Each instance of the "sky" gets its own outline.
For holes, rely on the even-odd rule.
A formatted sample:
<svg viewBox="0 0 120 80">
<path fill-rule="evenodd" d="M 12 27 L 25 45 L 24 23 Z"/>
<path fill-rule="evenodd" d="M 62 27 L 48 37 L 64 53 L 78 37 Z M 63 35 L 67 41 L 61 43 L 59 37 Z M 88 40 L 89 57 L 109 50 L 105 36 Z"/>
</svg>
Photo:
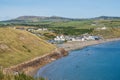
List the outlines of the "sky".
<svg viewBox="0 0 120 80">
<path fill-rule="evenodd" d="M 120 0 L 0 0 L 0 20 L 4 20 L 11 19 L 21 16 L 58 16 L 72 18 L 89 18 L 101 16 L 115 16 L 120 17 Z"/>
</svg>

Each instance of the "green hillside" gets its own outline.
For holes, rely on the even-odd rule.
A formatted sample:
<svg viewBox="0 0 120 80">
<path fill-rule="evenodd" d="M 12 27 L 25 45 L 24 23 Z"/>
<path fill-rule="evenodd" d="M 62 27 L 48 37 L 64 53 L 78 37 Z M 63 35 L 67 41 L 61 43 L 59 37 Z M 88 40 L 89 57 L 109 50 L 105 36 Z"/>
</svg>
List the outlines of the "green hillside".
<svg viewBox="0 0 120 80">
<path fill-rule="evenodd" d="M 6 67 L 10 66 L 26 61 L 36 57 L 39 56 L 43 55 L 55 49 L 55 46 L 52 45 L 48 43 L 34 35 L 26 31 L 17 30 L 9 28 L 0 28 L 0 66 Z"/>
<path fill-rule="evenodd" d="M 68 21 L 76 21 L 77 20 L 78 21 L 82 19 L 80 19 L 68 18 L 56 16 L 47 17 L 45 16 L 20 16 L 20 17 L 13 19 L 5 21 L 2 22 L 15 23 L 22 23 L 26 22 L 24 23 L 29 22 L 55 22 Z"/>
</svg>

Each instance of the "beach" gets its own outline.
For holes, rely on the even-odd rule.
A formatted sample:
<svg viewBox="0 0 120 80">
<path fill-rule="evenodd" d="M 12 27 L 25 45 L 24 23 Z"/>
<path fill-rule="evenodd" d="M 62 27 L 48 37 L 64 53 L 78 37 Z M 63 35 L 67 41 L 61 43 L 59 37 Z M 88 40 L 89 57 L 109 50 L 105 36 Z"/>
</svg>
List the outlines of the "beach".
<svg viewBox="0 0 120 80">
<path fill-rule="evenodd" d="M 91 45 L 99 44 L 107 42 L 120 40 L 120 38 L 114 38 L 112 39 L 106 39 L 102 40 L 104 39 L 100 40 L 96 40 L 86 41 L 79 41 L 67 42 L 63 44 L 59 45 L 56 46 L 61 47 L 65 49 L 66 51 L 70 51 L 83 48 Z"/>
</svg>

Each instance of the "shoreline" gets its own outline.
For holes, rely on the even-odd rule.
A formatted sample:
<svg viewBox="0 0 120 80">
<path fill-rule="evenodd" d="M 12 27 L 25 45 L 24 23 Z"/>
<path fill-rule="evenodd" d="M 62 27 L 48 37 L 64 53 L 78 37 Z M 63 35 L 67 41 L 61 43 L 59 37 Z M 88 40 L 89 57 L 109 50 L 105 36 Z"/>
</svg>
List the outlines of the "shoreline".
<svg viewBox="0 0 120 80">
<path fill-rule="evenodd" d="M 28 61 L 26 61 L 17 65 L 11 66 L 7 68 L 4 68 L 3 71 L 4 74 L 12 74 L 16 75 L 16 74 L 24 72 L 25 74 L 30 76 L 34 76 L 34 75 L 40 67 L 42 67 L 49 63 L 54 61 L 58 59 L 67 55 L 68 55 L 68 52 L 66 51 L 62 48 L 57 48 L 51 52 L 46 54 L 42 56 L 37 57 Z"/>
<path fill-rule="evenodd" d="M 39 69 L 44 66 L 56 60 L 68 55 L 70 51 L 74 50 L 81 49 L 88 46 L 93 45 L 104 43 L 113 41 L 117 41 L 120 40 L 120 38 L 114 38 L 110 39 L 101 40 L 91 41 L 83 41 L 83 42 L 81 41 L 67 42 L 59 46 L 57 44 L 58 48 L 53 51 L 52 52 L 39 57 L 37 57 L 33 59 L 22 63 L 14 66 L 8 67 L 10 68 L 6 68 L 2 71 L 5 73 L 9 73 L 12 74 L 10 73 L 16 74 L 18 72 L 23 72 L 28 75 L 32 76 L 36 75 L 35 74 L 38 70 Z"/>
<path fill-rule="evenodd" d="M 88 46 L 100 44 L 108 42 L 116 41 L 120 40 L 120 38 L 113 38 L 111 39 L 100 40 L 96 40 L 92 41 L 94 40 L 88 41 L 77 41 L 71 42 L 67 42 L 61 45 L 59 45 L 60 48 L 64 48 L 65 50 L 69 52 L 73 50 L 81 49 Z"/>
</svg>

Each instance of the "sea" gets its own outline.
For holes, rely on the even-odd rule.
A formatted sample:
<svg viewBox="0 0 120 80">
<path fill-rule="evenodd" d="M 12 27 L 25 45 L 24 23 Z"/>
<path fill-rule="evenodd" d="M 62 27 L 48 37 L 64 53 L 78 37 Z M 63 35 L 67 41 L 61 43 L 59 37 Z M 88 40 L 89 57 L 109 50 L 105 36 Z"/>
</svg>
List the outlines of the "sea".
<svg viewBox="0 0 120 80">
<path fill-rule="evenodd" d="M 108 42 L 100 44 L 89 46 L 82 49 L 74 50 L 70 52 L 69 51 L 69 55 L 60 59 L 57 60 L 43 67 L 38 70 L 34 77 L 43 77 L 47 80 L 120 80 L 120 41 L 115 41 L 111 42 Z"/>
</svg>

